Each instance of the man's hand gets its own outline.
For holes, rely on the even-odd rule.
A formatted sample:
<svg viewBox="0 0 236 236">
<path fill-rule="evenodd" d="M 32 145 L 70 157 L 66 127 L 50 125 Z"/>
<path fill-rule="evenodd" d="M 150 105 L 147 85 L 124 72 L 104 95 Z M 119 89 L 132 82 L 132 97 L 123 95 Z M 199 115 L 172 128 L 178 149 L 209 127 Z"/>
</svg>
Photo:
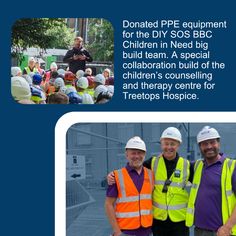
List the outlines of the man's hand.
<svg viewBox="0 0 236 236">
<path fill-rule="evenodd" d="M 122 235 L 122 232 L 120 230 L 119 232 L 115 232 L 111 235 L 114 236 L 118 236 Z"/>
<path fill-rule="evenodd" d="M 233 229 L 226 224 L 222 226 L 218 229 L 217 234 L 217 236 L 230 236 L 231 234 L 231 229 Z"/>
<path fill-rule="evenodd" d="M 74 53 L 73 58 L 73 60 L 79 60 L 79 55 L 75 55 Z"/>
<path fill-rule="evenodd" d="M 115 182 L 114 172 L 110 172 L 107 176 L 107 181 L 108 185 L 112 185 L 116 183 Z"/>
<path fill-rule="evenodd" d="M 87 57 L 84 55 L 79 55 L 78 58 L 78 60 L 86 60 Z"/>
</svg>

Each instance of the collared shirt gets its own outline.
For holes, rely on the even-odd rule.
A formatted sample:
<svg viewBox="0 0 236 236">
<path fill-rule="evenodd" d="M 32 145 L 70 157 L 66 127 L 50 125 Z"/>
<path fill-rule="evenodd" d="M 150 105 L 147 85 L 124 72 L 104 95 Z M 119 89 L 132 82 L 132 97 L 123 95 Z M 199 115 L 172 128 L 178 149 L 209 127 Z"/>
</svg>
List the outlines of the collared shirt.
<svg viewBox="0 0 236 236">
<path fill-rule="evenodd" d="M 144 171 L 143 168 L 140 174 L 138 174 L 136 170 L 129 166 L 131 165 L 127 164 L 126 167 L 126 168 L 138 191 L 140 194 L 143 185 L 144 179 Z M 142 236 L 146 236 L 150 234 L 151 232 L 151 227 L 146 228 L 142 227 L 138 228 L 140 229 L 132 230 L 122 230 L 123 233 L 130 235 Z M 117 198 L 118 196 L 118 192 L 117 185 L 115 184 L 111 185 L 109 185 L 107 191 L 106 196 L 109 197 Z"/>
<path fill-rule="evenodd" d="M 222 152 L 220 159 L 213 164 L 209 165 L 205 162 L 203 167 L 201 180 L 196 199 L 195 206 L 195 226 L 202 229 L 217 231 L 219 227 L 223 225 L 222 216 L 222 207 L 221 184 L 221 175 L 222 171 L 223 163 L 226 157 Z M 233 190 L 236 195 L 236 167 L 232 177 Z"/>
</svg>

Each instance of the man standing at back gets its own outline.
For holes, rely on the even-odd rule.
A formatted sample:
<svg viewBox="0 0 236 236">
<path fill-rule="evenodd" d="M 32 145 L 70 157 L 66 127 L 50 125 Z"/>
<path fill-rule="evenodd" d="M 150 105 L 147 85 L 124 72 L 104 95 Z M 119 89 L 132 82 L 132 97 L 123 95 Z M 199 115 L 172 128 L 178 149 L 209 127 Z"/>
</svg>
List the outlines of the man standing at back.
<svg viewBox="0 0 236 236">
<path fill-rule="evenodd" d="M 195 236 L 225 236 L 236 235 L 236 161 L 228 158 L 227 156 L 220 152 L 220 136 L 217 130 L 206 125 L 197 135 L 197 141 L 202 155 L 204 159 L 202 160 L 197 160 L 194 167 L 194 176 L 191 189 L 187 211 L 186 220 L 186 224 L 189 228 L 195 223 L 195 230 L 194 232 Z"/>
<path fill-rule="evenodd" d="M 74 47 L 70 50 L 68 50 L 64 58 L 63 57 L 63 62 L 65 62 L 69 64 L 69 71 L 73 72 L 75 75 L 78 70 L 82 70 L 85 71 L 86 65 L 86 61 L 91 62 L 93 60 L 89 53 L 83 46 L 83 41 L 82 37 L 76 37 L 74 40 Z"/>
<path fill-rule="evenodd" d="M 152 212 L 152 192 L 154 184 L 153 174 L 151 170 L 143 167 L 146 151 L 146 146 L 144 142 L 141 138 L 136 136 L 129 140 L 126 145 L 126 157 L 128 161 L 127 166 L 114 172 L 116 183 L 109 186 L 105 203 L 105 207 L 107 215 L 114 232 L 112 236 L 129 236 L 133 235 L 138 236 L 147 236 L 151 235 L 151 228 L 153 219 Z"/>
</svg>

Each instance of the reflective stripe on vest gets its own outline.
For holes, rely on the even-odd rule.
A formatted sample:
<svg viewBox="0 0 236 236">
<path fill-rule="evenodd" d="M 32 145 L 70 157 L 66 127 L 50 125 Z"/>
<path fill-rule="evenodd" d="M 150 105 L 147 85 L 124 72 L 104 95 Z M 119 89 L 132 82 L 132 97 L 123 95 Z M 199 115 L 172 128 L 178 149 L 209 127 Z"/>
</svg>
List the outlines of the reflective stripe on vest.
<svg viewBox="0 0 236 236">
<path fill-rule="evenodd" d="M 166 210 L 177 210 L 185 208 L 187 208 L 187 203 L 183 204 L 176 205 L 172 206 L 165 205 L 163 204 L 159 204 L 155 202 L 154 201 L 153 205 L 158 208 Z"/>
<path fill-rule="evenodd" d="M 236 165 L 235 164 L 236 161 L 226 158 L 224 161 L 221 174 L 221 178 L 222 200 L 222 219 L 224 225 L 232 213 L 234 208 L 236 205 L 236 197 L 233 191 L 232 190 L 232 176 Z M 201 179 L 203 167 L 203 161 L 198 160 L 195 164 L 195 170 L 194 175 L 193 184 L 191 188 L 187 211 L 186 220 L 186 226 L 190 227 L 193 225 L 194 221 L 195 203 L 199 186 L 200 186 Z M 232 234 L 236 236 L 236 225 L 235 225 L 232 230 Z"/>
<path fill-rule="evenodd" d="M 175 172 L 171 174 L 170 180 L 171 182 L 168 188 L 167 194 L 162 192 L 164 186 L 167 179 L 167 172 L 163 156 L 153 157 L 152 162 L 152 168 L 154 172 L 155 180 L 155 187 L 153 193 L 153 200 L 154 218 L 163 221 L 167 219 L 168 215 L 172 222 L 177 222 L 184 221 L 186 216 L 186 212 L 188 199 L 188 193 L 185 187 L 188 181 L 190 170 L 189 172 L 190 166 L 189 161 L 183 158 L 184 157 L 179 157 L 176 168 L 180 173 L 179 177 L 175 176 Z"/>
<path fill-rule="evenodd" d="M 138 199 L 143 200 L 148 199 L 152 199 L 152 195 L 150 194 L 140 194 L 140 196 L 126 197 L 118 198 L 116 201 L 116 203 L 125 202 L 135 202 L 140 200 Z"/>
<path fill-rule="evenodd" d="M 152 224 L 152 198 L 153 178 L 152 171 L 144 167 L 144 180 L 142 188 L 139 194 L 136 187 L 133 182 L 126 168 L 122 168 L 122 169 L 115 171 L 115 175 L 117 186 L 118 192 L 118 196 L 116 201 L 115 210 L 116 217 L 118 225 L 119 225 L 120 229 L 137 229 L 141 226 L 146 227 L 150 227 Z"/>
<path fill-rule="evenodd" d="M 152 211 L 150 210 L 141 210 L 140 212 L 136 212 L 120 213 L 116 213 L 116 217 L 119 218 L 126 218 L 139 217 L 141 215 L 148 215 L 152 214 Z"/>
</svg>

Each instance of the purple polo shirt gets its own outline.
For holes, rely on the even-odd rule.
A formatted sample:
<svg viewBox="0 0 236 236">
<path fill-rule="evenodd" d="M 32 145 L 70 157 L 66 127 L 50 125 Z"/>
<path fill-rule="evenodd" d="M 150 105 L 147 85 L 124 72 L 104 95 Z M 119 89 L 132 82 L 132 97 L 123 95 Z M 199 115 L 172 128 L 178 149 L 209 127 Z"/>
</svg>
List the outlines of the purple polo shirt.
<svg viewBox="0 0 236 236">
<path fill-rule="evenodd" d="M 128 162 L 125 168 L 126 168 L 138 191 L 140 194 L 140 190 L 141 191 L 144 179 L 144 171 L 143 168 L 140 174 L 138 174 L 136 170 L 129 166 Z M 143 228 L 145 227 L 141 227 L 135 230 L 122 230 L 123 233 L 131 235 L 140 236 L 148 236 L 152 231 L 151 232 L 151 227 Z M 117 185 L 115 184 L 111 185 L 109 185 L 107 191 L 106 196 L 109 197 L 117 198 L 118 196 L 118 192 Z"/>
<path fill-rule="evenodd" d="M 223 225 L 222 216 L 222 212 L 221 205 L 222 207 L 221 184 L 221 174 L 224 160 L 226 156 L 224 154 L 220 154 L 221 158 L 216 162 L 208 166 L 206 162 L 204 163 L 200 185 L 197 195 L 195 206 L 195 226 L 202 229 L 217 231 L 219 227 Z M 232 177 L 232 184 L 234 193 L 236 194 L 236 167 Z"/>
</svg>

